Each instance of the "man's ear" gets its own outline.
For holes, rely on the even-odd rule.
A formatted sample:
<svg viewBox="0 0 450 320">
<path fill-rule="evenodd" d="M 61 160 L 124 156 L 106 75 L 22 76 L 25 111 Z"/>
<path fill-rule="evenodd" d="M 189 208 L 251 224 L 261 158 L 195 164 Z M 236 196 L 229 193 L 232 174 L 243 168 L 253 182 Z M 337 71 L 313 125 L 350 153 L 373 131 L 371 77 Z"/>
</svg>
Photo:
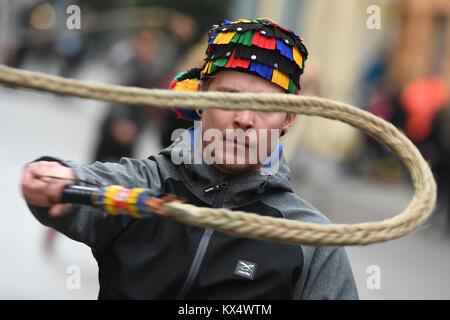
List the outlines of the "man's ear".
<svg viewBox="0 0 450 320">
<path fill-rule="evenodd" d="M 202 90 L 204 84 L 204 80 L 198 80 L 197 85 L 197 92 L 203 91 Z"/>
<path fill-rule="evenodd" d="M 285 133 L 287 132 L 289 127 L 291 127 L 296 118 L 296 114 L 294 113 L 288 113 L 286 117 L 286 119 L 282 127 L 282 129 Z"/>
<path fill-rule="evenodd" d="M 204 84 L 204 80 L 198 80 L 197 87 L 197 92 L 201 92 Z M 202 110 L 196 109 L 196 112 L 201 119 L 202 116 Z"/>
</svg>

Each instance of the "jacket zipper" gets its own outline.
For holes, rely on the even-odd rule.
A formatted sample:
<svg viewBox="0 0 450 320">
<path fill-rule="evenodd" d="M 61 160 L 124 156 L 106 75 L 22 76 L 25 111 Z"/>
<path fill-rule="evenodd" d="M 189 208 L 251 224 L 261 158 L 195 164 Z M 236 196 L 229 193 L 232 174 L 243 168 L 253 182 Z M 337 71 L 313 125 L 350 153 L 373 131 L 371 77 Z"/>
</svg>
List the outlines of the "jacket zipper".
<svg viewBox="0 0 450 320">
<path fill-rule="evenodd" d="M 206 228 L 205 229 L 202 236 L 196 251 L 193 261 L 189 270 L 188 275 L 182 288 L 177 296 L 176 300 L 183 300 L 187 293 L 191 288 L 198 274 L 199 270 L 204 258 L 210 240 L 214 230 Z M 216 208 L 221 207 L 224 200 L 225 191 L 228 187 L 228 183 L 225 181 L 221 183 L 205 189 L 204 192 L 207 193 L 214 191 L 223 191 L 217 194 L 212 204 L 212 208 Z"/>
</svg>

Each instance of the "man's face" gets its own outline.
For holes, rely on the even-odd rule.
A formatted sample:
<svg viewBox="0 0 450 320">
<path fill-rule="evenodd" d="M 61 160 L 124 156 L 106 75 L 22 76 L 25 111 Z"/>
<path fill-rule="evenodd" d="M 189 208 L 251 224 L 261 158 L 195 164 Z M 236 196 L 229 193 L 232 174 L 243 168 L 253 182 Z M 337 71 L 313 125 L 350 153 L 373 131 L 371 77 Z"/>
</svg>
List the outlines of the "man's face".
<svg viewBox="0 0 450 320">
<path fill-rule="evenodd" d="M 237 173 L 252 170 L 260 170 L 269 155 L 277 144 L 281 130 L 286 130 L 295 120 L 295 114 L 288 115 L 284 112 L 261 112 L 263 111 L 207 109 L 202 112 L 202 123 L 203 137 L 202 142 L 203 150 L 209 150 L 215 161 L 213 165 L 224 173 Z M 210 91 L 230 92 L 271 93 L 284 93 L 282 88 L 258 76 L 237 71 L 227 70 L 218 72 L 213 78 L 209 79 L 203 90 Z M 211 129 L 220 133 L 220 141 L 216 141 L 211 135 L 205 136 Z M 200 89 L 206 83 L 201 83 Z"/>
</svg>

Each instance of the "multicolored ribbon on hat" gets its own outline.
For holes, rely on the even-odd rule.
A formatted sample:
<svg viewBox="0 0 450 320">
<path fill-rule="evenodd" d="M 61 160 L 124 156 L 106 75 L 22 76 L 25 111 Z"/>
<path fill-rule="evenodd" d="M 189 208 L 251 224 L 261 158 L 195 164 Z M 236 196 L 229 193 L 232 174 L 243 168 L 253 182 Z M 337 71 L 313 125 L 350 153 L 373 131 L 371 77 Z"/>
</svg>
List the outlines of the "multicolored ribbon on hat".
<svg viewBox="0 0 450 320">
<path fill-rule="evenodd" d="M 300 75 L 304 72 L 305 62 L 308 52 L 302 40 L 294 31 L 286 29 L 268 19 L 262 18 L 255 20 L 240 19 L 232 22 L 227 20 L 220 25 L 214 25 L 210 31 L 208 46 L 206 52 L 206 62 L 202 68 L 197 68 L 177 74 L 169 89 L 185 91 L 197 91 L 198 81 L 223 69 L 232 69 L 257 75 L 283 88 L 287 93 L 298 94 L 300 90 Z M 182 119 L 199 120 L 199 115 L 193 110 L 173 109 Z"/>
</svg>

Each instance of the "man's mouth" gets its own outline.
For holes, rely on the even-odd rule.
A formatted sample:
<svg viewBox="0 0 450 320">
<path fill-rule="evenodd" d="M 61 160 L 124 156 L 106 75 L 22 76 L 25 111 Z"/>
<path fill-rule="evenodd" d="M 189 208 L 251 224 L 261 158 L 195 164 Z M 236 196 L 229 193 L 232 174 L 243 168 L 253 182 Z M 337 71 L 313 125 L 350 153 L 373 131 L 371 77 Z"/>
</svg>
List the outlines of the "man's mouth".
<svg viewBox="0 0 450 320">
<path fill-rule="evenodd" d="M 233 140 L 225 140 L 226 145 L 231 144 L 236 148 L 249 148 L 249 143 L 246 142 L 244 143 L 236 138 Z"/>
</svg>

